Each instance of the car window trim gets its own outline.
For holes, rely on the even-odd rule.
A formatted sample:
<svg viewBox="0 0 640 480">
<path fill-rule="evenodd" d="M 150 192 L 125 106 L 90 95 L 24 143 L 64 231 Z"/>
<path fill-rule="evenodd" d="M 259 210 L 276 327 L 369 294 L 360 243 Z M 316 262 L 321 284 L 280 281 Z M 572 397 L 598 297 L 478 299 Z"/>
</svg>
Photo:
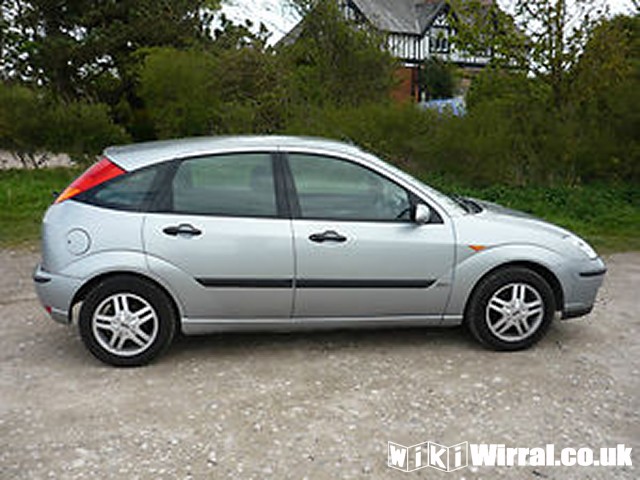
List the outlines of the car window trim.
<svg viewBox="0 0 640 480">
<path fill-rule="evenodd" d="M 280 151 L 279 155 L 281 166 L 280 172 L 283 177 L 283 184 L 286 186 L 283 193 L 287 196 L 287 201 L 290 207 L 290 219 L 301 219 L 302 217 L 298 194 L 293 175 L 289 161 L 289 152 Z"/>
<path fill-rule="evenodd" d="M 272 165 L 274 177 L 274 184 L 276 197 L 276 201 L 279 217 L 289 219 L 293 218 L 293 213 L 295 210 L 296 206 L 292 204 L 293 197 L 289 193 L 290 186 L 288 180 L 288 176 L 286 172 L 288 168 L 288 163 L 281 152 L 272 152 Z"/>
<path fill-rule="evenodd" d="M 172 202 L 173 195 L 162 195 L 166 192 L 165 187 L 171 185 L 171 181 L 178 167 L 178 163 L 175 161 L 166 161 L 155 165 L 159 167 L 159 171 L 156 177 L 152 183 L 152 189 L 155 189 L 155 193 L 148 203 L 145 207 L 144 212 L 154 213 L 162 209 L 162 203 L 168 202 Z M 173 207 L 169 204 L 169 208 Z"/>
</svg>

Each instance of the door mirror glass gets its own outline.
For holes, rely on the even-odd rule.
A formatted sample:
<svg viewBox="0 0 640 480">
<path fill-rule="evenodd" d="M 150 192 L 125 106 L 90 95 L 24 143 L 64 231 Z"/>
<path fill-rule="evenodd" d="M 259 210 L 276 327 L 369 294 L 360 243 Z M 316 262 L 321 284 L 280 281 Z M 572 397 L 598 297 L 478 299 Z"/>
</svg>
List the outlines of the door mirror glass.
<svg viewBox="0 0 640 480">
<path fill-rule="evenodd" d="M 414 219 L 415 223 L 422 225 L 429 223 L 432 214 L 430 209 L 427 205 L 423 204 L 419 204 L 415 206 Z"/>
</svg>

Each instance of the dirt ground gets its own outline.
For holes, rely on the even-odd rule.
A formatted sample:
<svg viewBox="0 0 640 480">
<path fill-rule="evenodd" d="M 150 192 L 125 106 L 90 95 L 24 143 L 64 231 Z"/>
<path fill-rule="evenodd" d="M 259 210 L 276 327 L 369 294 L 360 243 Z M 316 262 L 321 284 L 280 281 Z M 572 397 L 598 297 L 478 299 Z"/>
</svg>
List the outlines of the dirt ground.
<svg viewBox="0 0 640 480">
<path fill-rule="evenodd" d="M 38 253 L 1 251 L 0 262 L 0 479 L 195 479 L 206 478 L 305 479 L 364 478 L 543 478 L 638 479 L 640 440 L 640 253 L 618 254 L 606 258 L 610 270 L 593 314 L 583 319 L 555 323 L 547 337 L 535 349 L 517 353 L 496 353 L 481 349 L 461 330 L 418 329 L 393 331 L 236 335 L 180 339 L 165 356 L 148 368 L 116 369 L 101 365 L 84 350 L 75 330 L 49 321 L 35 298 L 30 277 Z M 632 448 L 633 467 L 537 467 L 467 468 L 447 474 L 429 468 L 406 474 L 387 467 L 387 441 L 411 445 L 429 440 L 449 446 L 465 441 L 532 448 L 554 442 L 557 447 L 607 447 L 622 443 Z"/>
</svg>

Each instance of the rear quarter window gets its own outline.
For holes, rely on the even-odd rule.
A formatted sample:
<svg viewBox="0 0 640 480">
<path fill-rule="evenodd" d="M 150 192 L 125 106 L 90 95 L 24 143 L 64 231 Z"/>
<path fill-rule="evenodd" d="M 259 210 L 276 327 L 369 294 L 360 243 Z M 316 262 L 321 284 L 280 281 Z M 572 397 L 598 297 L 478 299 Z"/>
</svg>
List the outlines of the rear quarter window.
<svg viewBox="0 0 640 480">
<path fill-rule="evenodd" d="M 125 174 L 80 195 L 77 199 L 83 202 L 98 206 L 120 210 L 133 211 L 143 211 L 148 209 L 158 193 L 158 177 L 164 169 L 159 166 L 153 166 Z"/>
</svg>

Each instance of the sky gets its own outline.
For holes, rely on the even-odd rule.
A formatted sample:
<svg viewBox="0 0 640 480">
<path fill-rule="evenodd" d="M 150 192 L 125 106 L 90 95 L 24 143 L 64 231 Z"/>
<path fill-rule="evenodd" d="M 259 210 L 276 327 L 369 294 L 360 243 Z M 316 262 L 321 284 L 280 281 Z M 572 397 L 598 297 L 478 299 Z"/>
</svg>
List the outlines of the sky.
<svg viewBox="0 0 640 480">
<path fill-rule="evenodd" d="M 286 0 L 224 0 L 223 5 L 223 11 L 229 17 L 237 22 L 247 18 L 251 19 L 258 26 L 262 21 L 272 33 L 270 42 L 274 43 L 290 30 L 297 22 L 297 16 L 293 10 L 288 6 Z M 633 11 L 632 0 L 596 0 L 608 5 L 611 14 L 626 13 Z M 498 3 L 504 8 L 514 0 L 498 0 Z"/>
<path fill-rule="evenodd" d="M 612 13 L 627 13 L 633 10 L 633 3 L 629 0 L 610 0 L 607 2 L 611 9 Z"/>
<path fill-rule="evenodd" d="M 626 13 L 633 11 L 633 5 L 631 0 L 602 0 L 602 3 L 608 5 L 611 14 Z M 498 3 L 503 7 L 513 2 L 509 0 L 498 0 Z"/>
</svg>

